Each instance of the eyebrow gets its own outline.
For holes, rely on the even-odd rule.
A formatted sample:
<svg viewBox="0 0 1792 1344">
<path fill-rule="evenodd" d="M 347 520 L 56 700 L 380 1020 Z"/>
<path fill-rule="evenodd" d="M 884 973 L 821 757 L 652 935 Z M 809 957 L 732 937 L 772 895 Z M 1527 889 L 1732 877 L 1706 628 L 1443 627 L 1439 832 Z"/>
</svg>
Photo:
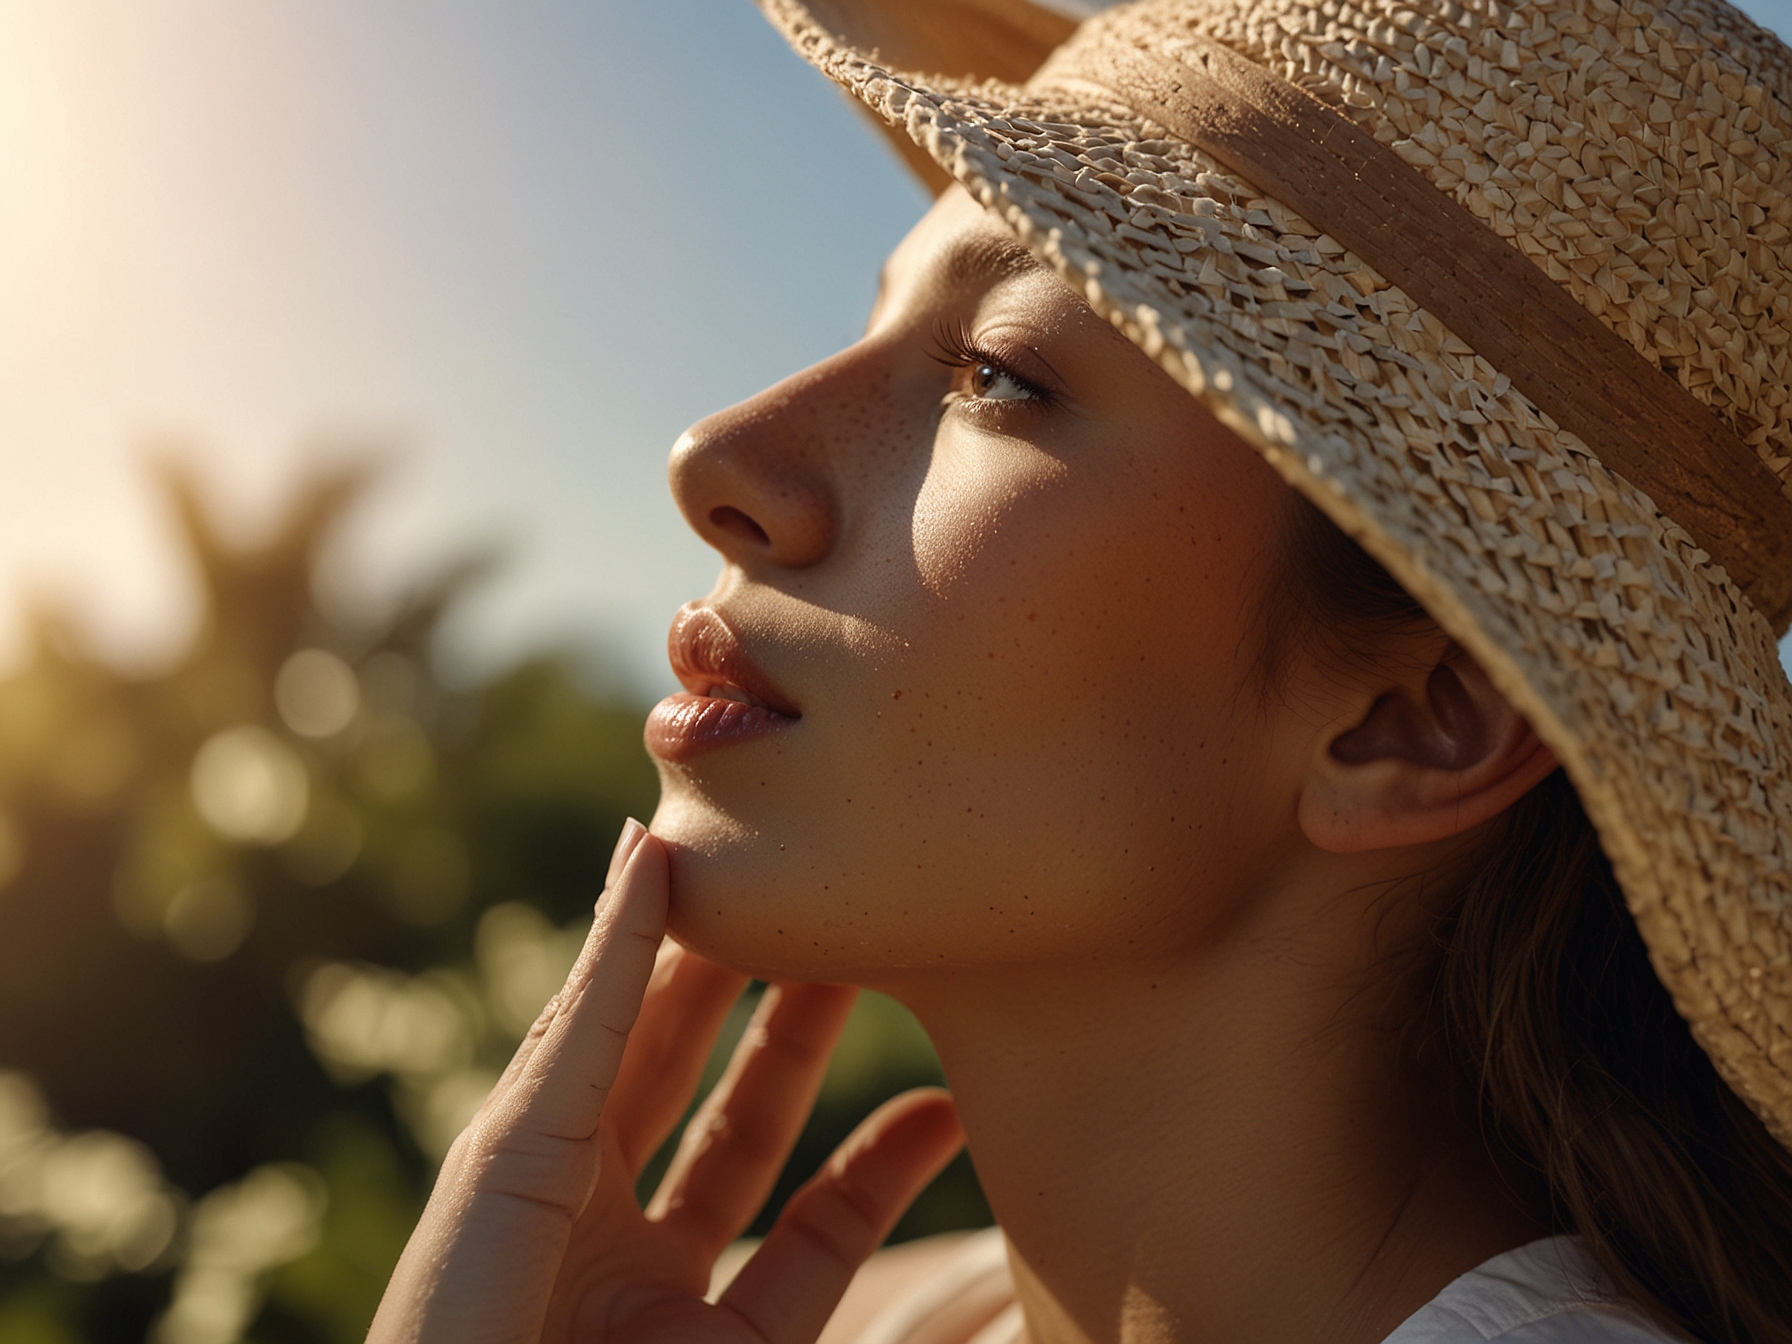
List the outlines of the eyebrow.
<svg viewBox="0 0 1792 1344">
<path fill-rule="evenodd" d="M 952 286 L 983 280 L 999 280 L 1040 268 L 1040 264 L 1029 250 L 1013 238 L 984 238 L 952 248 L 945 262 L 942 278 Z"/>
<path fill-rule="evenodd" d="M 947 255 L 940 272 L 939 281 L 948 287 L 956 287 L 981 281 L 994 282 L 1033 270 L 1042 269 L 1040 261 L 1026 248 L 1015 239 L 984 237 L 954 245 Z M 876 314 L 884 300 L 889 282 L 888 261 L 879 271 L 877 287 L 871 311 Z"/>
</svg>

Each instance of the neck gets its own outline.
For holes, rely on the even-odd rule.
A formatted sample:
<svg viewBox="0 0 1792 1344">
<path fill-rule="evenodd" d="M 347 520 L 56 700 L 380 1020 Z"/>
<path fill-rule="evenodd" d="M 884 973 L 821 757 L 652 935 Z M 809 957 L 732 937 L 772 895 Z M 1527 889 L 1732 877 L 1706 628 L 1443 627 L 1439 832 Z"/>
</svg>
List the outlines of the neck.
<svg viewBox="0 0 1792 1344">
<path fill-rule="evenodd" d="M 1378 1341 L 1456 1276 L 1491 1256 L 1544 1233 L 1519 1207 L 1480 1145 L 1445 1119 L 1405 1066 L 1385 984 L 1400 978 L 1365 948 L 1379 922 L 1358 903 L 1352 919 L 1261 920 L 1175 962 L 970 974 L 891 988 L 913 1008 L 936 1041 L 989 1203 L 1005 1231 L 1032 1344 L 1139 1341 Z"/>
</svg>

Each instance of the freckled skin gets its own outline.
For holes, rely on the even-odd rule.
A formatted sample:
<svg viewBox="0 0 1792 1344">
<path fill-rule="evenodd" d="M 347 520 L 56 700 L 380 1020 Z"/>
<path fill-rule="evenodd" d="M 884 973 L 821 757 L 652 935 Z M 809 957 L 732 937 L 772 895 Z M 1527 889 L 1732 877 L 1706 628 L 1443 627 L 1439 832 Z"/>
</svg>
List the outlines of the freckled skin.
<svg viewBox="0 0 1792 1344">
<path fill-rule="evenodd" d="M 652 828 L 670 847 L 672 931 L 701 954 L 765 978 L 851 983 L 889 991 L 912 1008 L 937 1045 L 986 1195 L 1003 1229 L 1032 1344 L 1255 1344 L 1268 1339 L 1373 1344 L 1459 1273 L 1542 1232 L 1534 1212 L 1402 1048 L 1417 992 L 1391 968 L 1429 937 L 1434 878 L 1469 863 L 1495 817 L 1554 767 L 1554 760 L 1482 672 L 1435 625 L 1377 635 L 1348 675 L 1298 647 L 1276 696 L 1252 682 L 1252 614 L 1289 496 L 1266 466 L 958 192 L 948 192 L 893 256 L 866 337 L 845 352 L 694 428 L 673 451 L 671 480 L 686 518 L 725 558 L 711 604 L 801 722 L 660 766 L 665 790 Z"/>
<path fill-rule="evenodd" d="M 695 428 L 674 451 L 671 479 L 687 518 L 726 558 L 708 610 L 680 617 L 671 650 L 687 693 L 662 703 L 647 725 L 666 785 L 651 841 L 630 832 L 571 987 L 456 1148 L 381 1308 L 380 1339 L 467 1332 L 547 1318 L 551 1336 L 607 1329 L 632 1310 L 639 1338 L 809 1338 L 852 1267 L 964 1134 L 1003 1234 L 1029 1344 L 1374 1344 L 1460 1273 L 1547 1230 L 1410 1045 L 1428 994 L 1398 968 L 1423 946 L 1453 875 L 1477 861 L 1499 815 L 1556 763 L 1475 663 L 1434 624 L 1355 633 L 1348 676 L 1299 639 L 1273 697 L 1252 681 L 1251 613 L 1289 496 L 1257 459 L 956 191 L 947 194 L 894 256 L 867 336 L 846 352 Z M 652 1152 L 741 980 L 687 952 L 649 962 L 667 916 L 678 940 L 739 972 L 885 988 L 911 1007 L 936 1044 L 953 1096 L 899 1099 L 843 1149 L 729 1290 L 776 1313 L 775 1324 L 685 1297 L 762 1197 L 819 1078 L 817 1049 L 851 997 L 820 985 L 788 985 L 673 1183 L 645 1212 L 635 1205 L 626 1151 Z"/>
<path fill-rule="evenodd" d="M 674 451 L 670 477 L 685 515 L 727 561 L 711 599 L 803 720 L 785 732 L 661 768 L 665 795 L 652 830 L 673 844 L 673 929 L 704 954 L 768 977 L 840 980 L 890 987 L 927 968 L 1168 956 L 1226 912 L 1191 896 L 1194 887 L 1240 896 L 1285 846 L 1294 828 L 1294 783 L 1273 773 L 1226 763 L 1262 758 L 1264 727 L 1247 688 L 1248 610 L 1285 488 L 1255 455 L 1046 270 L 1005 262 L 1007 233 L 964 196 L 948 197 L 895 253 L 866 337 L 840 354 L 693 428 Z M 941 326 L 962 327 L 979 349 L 1047 390 L 1044 400 L 969 397 L 966 374 L 937 358 Z M 738 512 L 760 530 L 725 525 Z"/>
</svg>

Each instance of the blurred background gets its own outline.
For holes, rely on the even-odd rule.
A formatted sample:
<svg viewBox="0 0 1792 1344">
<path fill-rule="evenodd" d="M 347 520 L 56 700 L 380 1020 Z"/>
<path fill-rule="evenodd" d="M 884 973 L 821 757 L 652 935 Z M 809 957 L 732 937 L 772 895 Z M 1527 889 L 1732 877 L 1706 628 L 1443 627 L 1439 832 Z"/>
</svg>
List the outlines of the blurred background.
<svg viewBox="0 0 1792 1344">
<path fill-rule="evenodd" d="M 652 813 L 657 785 L 639 741 L 644 708 L 669 688 L 663 636 L 672 611 L 710 586 L 716 561 L 682 526 L 663 483 L 664 455 L 682 427 L 851 342 L 864 320 L 880 262 L 926 205 L 870 129 L 738 0 L 0 0 L 0 981 L 0 1342 L 358 1342 L 445 1149 L 571 961 L 622 819 Z M 939 1074 L 926 1038 L 896 1004 L 864 997 L 773 1207 L 878 1100 Z M 986 1221 L 973 1171 L 961 1158 L 909 1214 L 899 1237 Z M 1792 0 L 1752 0 L 1755 18 L 1792 33 Z"/>
</svg>

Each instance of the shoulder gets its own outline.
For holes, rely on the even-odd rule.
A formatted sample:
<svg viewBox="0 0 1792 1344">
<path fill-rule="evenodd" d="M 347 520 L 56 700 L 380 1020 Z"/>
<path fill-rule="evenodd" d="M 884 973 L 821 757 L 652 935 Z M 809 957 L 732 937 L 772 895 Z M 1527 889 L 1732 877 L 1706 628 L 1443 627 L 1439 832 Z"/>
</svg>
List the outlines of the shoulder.
<svg viewBox="0 0 1792 1344">
<path fill-rule="evenodd" d="M 1616 1293 L 1586 1248 L 1574 1237 L 1551 1237 L 1499 1255 L 1455 1280 L 1386 1339 L 1385 1344 L 1584 1344 L 1681 1344 L 1677 1337 L 1666 1332 Z"/>
</svg>

